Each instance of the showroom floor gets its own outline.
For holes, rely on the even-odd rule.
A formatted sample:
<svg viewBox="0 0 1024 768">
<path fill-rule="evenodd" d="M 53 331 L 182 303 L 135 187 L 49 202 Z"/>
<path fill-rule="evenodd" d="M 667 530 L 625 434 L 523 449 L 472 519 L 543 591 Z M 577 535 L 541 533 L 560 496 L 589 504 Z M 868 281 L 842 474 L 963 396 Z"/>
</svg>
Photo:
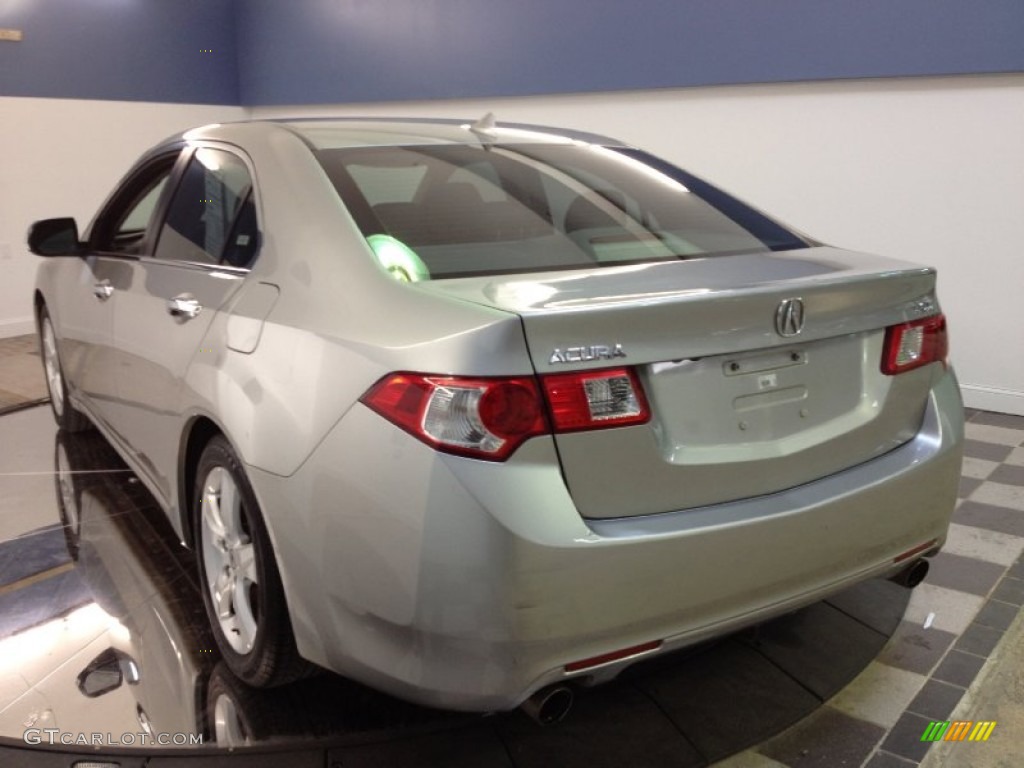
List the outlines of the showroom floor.
<svg viewBox="0 0 1024 768">
<path fill-rule="evenodd" d="M 980 768 L 1011 764 L 1024 711 L 1020 671 L 1024 664 L 1024 629 L 1020 615 L 1024 589 L 1024 417 L 971 411 L 959 504 L 945 550 L 933 560 L 927 580 L 910 594 L 886 582 L 874 582 L 673 662 L 636 669 L 623 682 L 583 695 L 564 725 L 542 730 L 516 714 L 469 723 L 447 721 L 443 730 L 383 745 L 344 748 L 345 764 L 370 764 L 385 758 L 421 766 L 443 754 L 450 765 L 598 765 L 702 766 L 746 748 L 718 765 L 740 768 L 751 766 L 857 766 L 968 765 Z M 64 544 L 53 494 L 54 431 L 48 409 L 28 407 L 0 419 L 0 436 L 10 454 L 0 460 L 0 638 L 33 624 L 30 607 L 16 597 L 21 584 L 38 590 L 38 574 L 26 572 L 25 541 L 34 540 L 36 556 L 53 559 Z M 0 410 L 37 401 L 46 395 L 33 337 L 0 340 Z M 932 745 L 920 739 L 931 720 L 997 720 L 989 742 Z M 138 484 L 100 444 L 84 453 L 102 460 L 98 471 L 109 487 L 93 489 L 138 505 Z M 16 722 L 17 696 L 0 701 L 0 730 Z M 61 589 L 69 608 L 81 595 L 80 585 Z M 61 578 L 70 578 L 67 567 L 54 560 L 46 566 Z M 307 687 L 295 695 L 308 698 L 333 695 Z M 187 592 L 178 601 L 188 600 L 190 577 L 172 580 Z"/>
</svg>

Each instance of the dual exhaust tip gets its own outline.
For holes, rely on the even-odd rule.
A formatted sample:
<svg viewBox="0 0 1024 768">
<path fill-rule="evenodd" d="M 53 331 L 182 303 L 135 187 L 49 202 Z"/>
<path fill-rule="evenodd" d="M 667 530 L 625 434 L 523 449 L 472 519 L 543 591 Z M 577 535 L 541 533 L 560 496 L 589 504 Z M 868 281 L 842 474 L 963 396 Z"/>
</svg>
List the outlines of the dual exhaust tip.
<svg viewBox="0 0 1024 768">
<path fill-rule="evenodd" d="M 521 706 L 522 711 L 540 725 L 547 726 L 556 724 L 565 719 L 572 707 L 574 700 L 574 694 L 571 688 L 562 684 L 554 684 L 539 690 L 529 697 Z M 929 563 L 925 558 L 919 558 L 888 579 L 907 588 L 914 588 L 924 580 L 929 570 Z"/>
</svg>

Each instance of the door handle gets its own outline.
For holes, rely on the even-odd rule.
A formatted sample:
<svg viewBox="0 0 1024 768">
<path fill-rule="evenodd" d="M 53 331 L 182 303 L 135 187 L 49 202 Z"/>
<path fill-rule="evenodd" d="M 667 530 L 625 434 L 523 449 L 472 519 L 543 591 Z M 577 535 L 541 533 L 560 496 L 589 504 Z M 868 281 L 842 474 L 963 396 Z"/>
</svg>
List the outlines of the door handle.
<svg viewBox="0 0 1024 768">
<path fill-rule="evenodd" d="M 188 320 L 194 318 L 201 312 L 203 308 L 198 301 L 190 294 L 182 294 L 169 300 L 167 304 L 167 311 L 174 317 L 179 319 Z"/>
<path fill-rule="evenodd" d="M 101 301 L 105 301 L 110 298 L 114 291 L 114 289 L 109 280 L 105 279 L 93 285 L 93 293 L 95 297 Z"/>
</svg>

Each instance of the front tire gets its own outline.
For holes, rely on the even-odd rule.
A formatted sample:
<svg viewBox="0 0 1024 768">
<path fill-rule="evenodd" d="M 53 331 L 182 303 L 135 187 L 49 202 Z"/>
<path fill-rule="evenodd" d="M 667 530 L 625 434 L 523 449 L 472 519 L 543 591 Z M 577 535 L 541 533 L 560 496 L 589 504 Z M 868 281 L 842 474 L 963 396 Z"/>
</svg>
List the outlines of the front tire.
<svg viewBox="0 0 1024 768">
<path fill-rule="evenodd" d="M 57 424 L 62 429 L 68 432 L 80 432 L 91 428 L 91 424 L 86 416 L 73 407 L 68 396 L 68 389 L 60 361 L 56 335 L 47 309 L 44 305 L 39 312 L 39 325 L 40 349 L 51 407 Z"/>
<path fill-rule="evenodd" d="M 238 458 L 225 438 L 219 434 L 207 444 L 198 462 L 192 514 L 201 586 L 204 601 L 218 647 L 227 666 L 242 681 L 254 687 L 271 687 L 281 685 L 304 676 L 308 666 L 297 653 L 275 557 L 256 499 Z"/>
</svg>

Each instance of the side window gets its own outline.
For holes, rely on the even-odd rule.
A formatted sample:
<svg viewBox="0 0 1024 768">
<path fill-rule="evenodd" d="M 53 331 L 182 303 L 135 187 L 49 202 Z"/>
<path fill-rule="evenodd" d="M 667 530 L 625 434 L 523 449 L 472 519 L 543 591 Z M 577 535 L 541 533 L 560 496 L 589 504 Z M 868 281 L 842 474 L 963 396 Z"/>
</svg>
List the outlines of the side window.
<svg viewBox="0 0 1024 768">
<path fill-rule="evenodd" d="M 255 207 L 252 198 L 252 181 L 247 168 L 240 158 L 227 151 L 200 147 L 193 155 L 172 198 L 157 244 L 155 258 L 212 264 L 225 263 L 234 266 L 248 266 L 254 256 L 257 243 Z"/>
<path fill-rule="evenodd" d="M 97 227 L 93 243 L 95 249 L 103 252 L 136 255 L 142 254 L 146 245 L 146 236 L 149 225 L 170 175 L 176 156 L 169 156 L 158 161 L 155 165 L 129 181 L 119 195 L 102 215 Z"/>
</svg>

